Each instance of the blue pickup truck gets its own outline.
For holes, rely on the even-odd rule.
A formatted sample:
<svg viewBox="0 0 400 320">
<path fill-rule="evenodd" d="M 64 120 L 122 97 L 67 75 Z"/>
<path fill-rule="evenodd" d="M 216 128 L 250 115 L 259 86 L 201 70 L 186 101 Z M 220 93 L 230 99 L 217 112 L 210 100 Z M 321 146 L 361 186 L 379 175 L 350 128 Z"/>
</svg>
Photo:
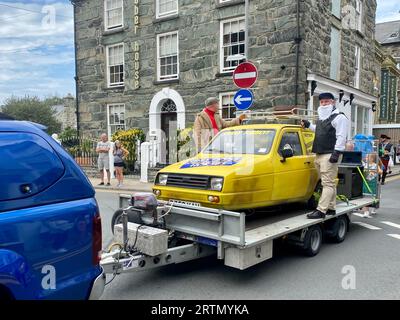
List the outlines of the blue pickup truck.
<svg viewBox="0 0 400 320">
<path fill-rule="evenodd" d="M 104 291 L 105 276 L 99 264 L 102 247 L 102 238 L 101 221 L 93 187 L 85 175 L 69 154 L 54 140 L 43 131 L 40 125 L 22 121 L 2 120 L 0 116 L 0 300 L 9 299 L 98 299 Z"/>
</svg>

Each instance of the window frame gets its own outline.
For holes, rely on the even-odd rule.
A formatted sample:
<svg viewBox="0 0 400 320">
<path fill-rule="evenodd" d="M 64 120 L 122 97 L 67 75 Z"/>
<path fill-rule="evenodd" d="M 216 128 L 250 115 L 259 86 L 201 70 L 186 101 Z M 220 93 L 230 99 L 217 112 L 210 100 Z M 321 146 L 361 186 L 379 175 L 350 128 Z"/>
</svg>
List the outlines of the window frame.
<svg viewBox="0 0 400 320">
<path fill-rule="evenodd" d="M 107 87 L 110 88 L 121 87 L 125 85 L 125 50 L 124 43 L 119 43 L 117 44 L 106 46 L 106 56 L 107 76 Z M 122 46 L 122 56 L 123 76 L 123 80 L 124 81 L 112 84 L 111 85 L 110 78 L 110 67 L 111 67 L 109 63 L 109 52 L 110 48 L 118 47 L 121 46 Z"/>
<path fill-rule="evenodd" d="M 124 0 L 121 0 L 121 10 L 122 10 L 121 14 L 122 14 L 121 22 L 120 26 L 119 24 L 111 26 L 108 25 L 108 18 L 107 14 L 109 10 L 107 10 L 107 0 L 104 0 L 104 25 L 105 31 L 107 31 L 119 29 L 124 27 Z"/>
<path fill-rule="evenodd" d="M 336 17 L 336 18 L 341 19 L 341 15 L 342 1 L 340 0 L 331 0 L 331 14 Z M 339 12 L 337 12 L 334 10 L 334 5 L 333 5 L 335 1 L 338 1 L 339 3 Z M 338 15 L 336 14 L 338 13 Z"/>
<path fill-rule="evenodd" d="M 277 153 L 279 156 L 283 156 L 280 153 L 281 148 L 280 148 L 282 143 L 283 137 L 287 134 L 296 134 L 298 139 L 301 150 L 301 154 L 298 155 L 294 154 L 293 157 L 301 157 L 306 155 L 301 138 L 300 139 L 300 134 L 298 130 L 286 130 L 284 131 L 283 131 L 280 137 L 280 140 L 278 144 Z M 294 149 L 293 150 L 294 152 Z"/>
<path fill-rule="evenodd" d="M 107 104 L 107 126 L 108 136 L 111 137 L 112 135 L 112 129 L 111 131 L 112 126 L 123 126 L 120 124 L 116 125 L 110 123 L 110 118 L 111 112 L 110 112 L 112 107 L 123 107 L 124 112 L 124 125 L 123 123 L 124 129 L 122 130 L 126 130 L 126 107 L 125 103 L 110 103 L 112 104 Z"/>
<path fill-rule="evenodd" d="M 355 65 L 354 84 L 354 88 L 359 89 L 360 87 L 360 83 L 361 65 L 361 46 L 356 45 L 355 48 Z"/>
<path fill-rule="evenodd" d="M 361 0 L 356 0 L 355 13 L 356 11 L 356 30 L 362 33 L 362 29 L 363 13 L 363 1 Z"/>
<path fill-rule="evenodd" d="M 224 59 L 224 45 L 223 41 L 224 35 L 224 24 L 243 20 L 245 23 L 245 16 L 241 16 L 235 18 L 225 19 L 220 21 L 220 41 L 219 45 L 220 55 L 220 72 L 221 74 L 233 72 L 236 67 L 231 68 L 229 69 L 225 69 L 224 64 L 225 60 Z M 246 47 L 247 43 L 246 38 L 246 30 L 244 30 L 244 34 L 245 38 L 243 42 L 244 48 L 244 52 L 246 52 Z M 241 60 L 235 60 L 239 62 L 240 63 Z M 244 59 L 243 59 L 244 62 L 246 60 Z M 240 41 L 239 44 L 240 46 Z"/>
<path fill-rule="evenodd" d="M 329 74 L 330 78 L 336 81 L 338 81 L 340 78 L 341 55 L 341 30 L 333 26 L 331 28 L 331 35 L 330 50 L 331 48 L 330 62 L 331 64 Z M 338 50 L 332 50 L 332 40 L 333 30 L 337 30 L 338 32 Z M 335 79 L 332 75 L 332 58 L 335 53 L 337 56 L 336 76 Z"/>
<path fill-rule="evenodd" d="M 157 45 L 157 63 L 156 61 L 157 67 L 157 81 L 161 82 L 163 81 L 178 80 L 180 71 L 179 64 L 179 31 L 178 30 L 174 31 L 160 34 L 157 34 L 157 39 L 156 37 Z M 177 49 L 176 55 L 177 57 L 177 72 L 178 73 L 169 75 L 169 77 L 164 79 L 161 76 L 161 59 L 160 52 L 161 46 L 160 39 L 163 37 L 172 35 L 176 34 L 176 38 L 177 44 L 176 43 Z"/>
<path fill-rule="evenodd" d="M 233 96 L 233 99 L 236 93 L 235 91 L 232 91 L 228 92 L 220 92 L 219 95 L 219 112 L 221 119 L 228 120 L 234 118 L 223 118 L 223 104 L 222 106 L 223 101 L 223 97 L 226 96 Z M 233 102 L 233 105 L 237 112 L 237 109 Z M 231 108 L 229 105 L 229 109 Z"/>
<path fill-rule="evenodd" d="M 160 19 L 166 17 L 178 14 L 179 12 L 179 2 L 178 0 L 174 0 L 176 3 L 176 10 L 163 13 L 160 13 L 160 1 L 163 1 L 161 0 L 156 0 L 156 19 Z"/>
</svg>

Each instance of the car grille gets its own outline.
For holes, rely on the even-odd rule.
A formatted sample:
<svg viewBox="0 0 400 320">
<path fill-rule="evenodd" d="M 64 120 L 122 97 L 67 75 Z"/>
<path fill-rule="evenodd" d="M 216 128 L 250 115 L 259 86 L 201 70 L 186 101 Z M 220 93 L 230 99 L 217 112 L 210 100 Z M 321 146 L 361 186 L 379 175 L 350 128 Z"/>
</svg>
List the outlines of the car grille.
<svg viewBox="0 0 400 320">
<path fill-rule="evenodd" d="M 209 186 L 209 177 L 207 176 L 198 175 L 176 174 L 168 174 L 167 185 L 168 186 L 172 186 L 188 188 L 207 190 Z"/>
</svg>

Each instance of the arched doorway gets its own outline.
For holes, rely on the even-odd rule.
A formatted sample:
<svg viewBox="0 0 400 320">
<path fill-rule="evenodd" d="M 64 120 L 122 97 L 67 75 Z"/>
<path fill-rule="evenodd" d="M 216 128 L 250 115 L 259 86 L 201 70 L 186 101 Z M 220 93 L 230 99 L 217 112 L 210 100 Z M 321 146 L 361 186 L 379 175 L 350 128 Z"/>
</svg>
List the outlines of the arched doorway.
<svg viewBox="0 0 400 320">
<path fill-rule="evenodd" d="M 170 156 L 174 155 L 175 150 L 170 150 L 171 146 L 170 139 L 165 139 L 171 135 L 170 132 L 185 128 L 185 106 L 182 98 L 178 92 L 169 88 L 164 88 L 155 95 L 152 100 L 150 105 L 149 120 L 149 134 L 151 139 L 156 140 L 157 144 L 157 157 L 156 161 L 159 163 L 174 163 L 173 159 L 170 160 Z M 175 129 L 171 128 L 170 124 L 175 124 Z M 164 135 L 167 131 L 164 129 L 168 129 L 168 134 Z M 174 136 L 176 139 L 176 133 Z M 166 144 L 168 141 L 168 147 Z"/>
<path fill-rule="evenodd" d="M 162 144 L 165 148 L 165 154 L 166 164 L 176 163 L 177 159 L 176 155 L 177 153 L 177 110 L 175 102 L 171 99 L 167 99 L 162 105 L 161 110 L 161 128 L 162 132 L 164 132 Z"/>
</svg>

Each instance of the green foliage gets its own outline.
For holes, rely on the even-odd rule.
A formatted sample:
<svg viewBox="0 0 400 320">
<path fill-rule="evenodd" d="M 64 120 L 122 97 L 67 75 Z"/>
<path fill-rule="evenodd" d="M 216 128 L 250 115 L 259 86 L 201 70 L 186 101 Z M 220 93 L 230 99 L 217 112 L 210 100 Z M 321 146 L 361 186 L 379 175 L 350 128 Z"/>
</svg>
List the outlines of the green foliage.
<svg viewBox="0 0 400 320">
<path fill-rule="evenodd" d="M 23 98 L 12 97 L 6 100 L 5 104 L 2 108 L 2 112 L 18 120 L 22 120 L 29 121 L 41 124 L 47 126 L 47 131 L 49 134 L 56 133 L 60 132 L 61 128 L 61 123 L 57 121 L 56 116 L 55 117 L 56 112 L 53 110 L 52 106 L 62 103 L 62 99 L 56 97 L 48 98 L 42 100 L 37 97 L 32 97 L 26 96 Z"/>
<path fill-rule="evenodd" d="M 66 140 L 71 139 L 78 136 L 78 134 L 77 130 L 69 127 L 66 127 L 64 131 L 60 133 L 59 138 L 61 140 Z"/>
<path fill-rule="evenodd" d="M 193 127 L 188 127 L 186 128 L 181 130 L 177 129 L 177 145 L 178 161 L 184 160 L 190 157 L 194 151 L 192 147 L 193 144 L 190 143 L 193 135 Z"/>
<path fill-rule="evenodd" d="M 129 155 L 125 159 L 126 164 L 129 170 L 133 171 L 135 163 L 137 160 L 137 156 L 136 158 L 137 152 L 136 148 L 137 146 L 137 140 L 141 143 L 145 141 L 145 134 L 142 129 L 136 128 L 125 130 L 120 130 L 116 132 L 112 135 L 112 141 L 119 140 L 123 147 L 129 151 Z"/>
</svg>

